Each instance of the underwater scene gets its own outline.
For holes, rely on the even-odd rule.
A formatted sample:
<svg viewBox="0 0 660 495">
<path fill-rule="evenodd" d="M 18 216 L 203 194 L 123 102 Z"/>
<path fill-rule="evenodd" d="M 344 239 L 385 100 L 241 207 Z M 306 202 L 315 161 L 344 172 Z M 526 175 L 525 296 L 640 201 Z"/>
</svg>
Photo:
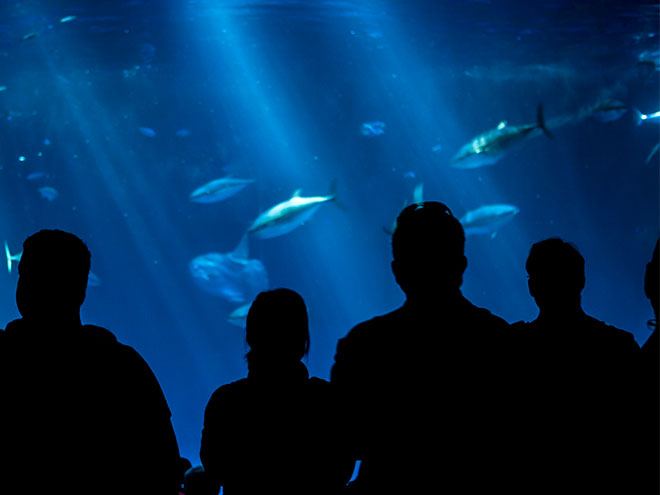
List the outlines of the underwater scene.
<svg viewBox="0 0 660 495">
<path fill-rule="evenodd" d="M 198 464 L 204 407 L 215 388 L 246 376 L 244 318 L 254 295 L 267 288 L 288 287 L 303 295 L 309 311 L 311 346 L 306 362 L 311 374 L 328 379 L 337 342 L 354 324 L 397 308 L 405 299 L 391 272 L 390 236 L 397 213 L 412 201 L 435 200 L 445 202 L 465 227 L 467 264 L 462 290 L 468 299 L 510 322 L 535 319 L 537 308 L 528 292 L 525 262 L 532 243 L 556 235 L 575 244 L 587 261 L 583 306 L 588 314 L 632 333 L 640 345 L 648 339 L 651 308 L 643 292 L 644 270 L 659 234 L 660 59 L 658 2 L 477 0 L 451 1 L 339 0 L 11 0 L 0 5 L 0 236 L 7 262 L 0 273 L 0 314 L 4 324 L 19 316 L 14 299 L 22 241 L 43 228 L 60 228 L 82 237 L 92 252 L 92 272 L 82 313 L 84 322 L 104 326 L 142 355 L 154 371 L 167 397 L 182 456 Z"/>
</svg>

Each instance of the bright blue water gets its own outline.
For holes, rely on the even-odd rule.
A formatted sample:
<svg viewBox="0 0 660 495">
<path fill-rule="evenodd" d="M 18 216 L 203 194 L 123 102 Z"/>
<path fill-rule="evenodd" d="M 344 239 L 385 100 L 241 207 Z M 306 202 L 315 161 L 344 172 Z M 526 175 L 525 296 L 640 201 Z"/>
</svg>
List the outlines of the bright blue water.
<svg viewBox="0 0 660 495">
<path fill-rule="evenodd" d="M 307 224 L 281 237 L 249 241 L 250 256 L 264 263 L 272 287 L 287 286 L 299 291 L 308 303 L 312 339 L 308 365 L 314 375 L 328 377 L 336 342 L 357 322 L 399 306 L 403 298 L 389 271 L 389 240 L 382 227 L 388 227 L 417 184 L 424 183 L 424 198 L 445 201 L 458 216 L 483 205 L 505 203 L 521 209 L 492 239 L 487 234 L 468 237 L 464 294 L 509 321 L 534 319 L 537 310 L 527 292 L 524 264 L 531 243 L 556 234 L 575 243 L 586 258 L 587 284 L 583 294 L 585 311 L 631 332 L 643 344 L 651 312 L 642 290 L 643 271 L 658 233 L 658 155 L 644 163 L 659 139 L 658 127 L 649 121 L 635 127 L 631 111 L 608 124 L 586 115 L 584 109 L 607 96 L 650 113 L 659 110 L 658 6 L 633 2 L 539 2 L 486 0 L 458 2 L 318 1 L 13 1 L 0 6 L 0 181 L 2 204 L 0 235 L 17 252 L 24 238 L 38 229 L 56 227 L 75 232 L 89 244 L 100 286 L 90 288 L 83 310 L 84 321 L 105 326 L 144 355 L 161 382 L 170 405 L 182 453 L 196 463 L 204 406 L 214 388 L 245 375 L 243 331 L 226 320 L 237 304 L 201 290 L 189 274 L 189 261 L 203 253 L 232 251 L 257 215 L 301 189 L 303 196 L 324 196 L 335 178 L 343 209 L 324 203 Z M 462 145 L 506 119 L 512 125 L 535 123 L 537 104 L 542 103 L 555 139 L 535 135 L 490 167 L 464 170 L 450 167 L 450 160 Z M 217 203 L 191 203 L 189 194 L 204 183 L 227 175 L 256 180 L 233 196 Z M 0 275 L 0 312 L 5 322 L 18 316 L 13 299 L 17 274 Z M 385 131 L 365 135 L 363 123 L 384 123 L 366 127 Z"/>
</svg>

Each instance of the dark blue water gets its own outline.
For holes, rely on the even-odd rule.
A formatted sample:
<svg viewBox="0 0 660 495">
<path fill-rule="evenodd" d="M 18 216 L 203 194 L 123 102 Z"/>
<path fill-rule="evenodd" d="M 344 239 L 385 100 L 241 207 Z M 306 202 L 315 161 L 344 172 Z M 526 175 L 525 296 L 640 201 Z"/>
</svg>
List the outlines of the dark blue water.
<svg viewBox="0 0 660 495">
<path fill-rule="evenodd" d="M 286 286 L 301 292 L 308 304 L 312 341 L 308 364 L 313 375 L 328 377 L 336 343 L 355 323 L 396 307 L 404 300 L 389 270 L 389 237 L 384 233 L 418 184 L 424 184 L 424 198 L 445 201 L 458 217 L 482 205 L 509 203 L 521 211 L 495 235 L 470 235 L 466 247 L 469 264 L 462 286 L 467 297 L 511 322 L 536 317 L 536 308 L 527 291 L 524 263 L 531 243 L 556 234 L 576 244 L 586 259 L 587 283 L 582 296 L 586 312 L 633 333 L 640 344 L 646 340 L 651 309 L 643 293 L 643 273 L 659 231 L 659 155 L 647 159 L 660 138 L 658 125 L 648 121 L 636 127 L 632 110 L 607 123 L 584 111 L 600 99 L 615 99 L 648 114 L 660 110 L 658 4 L 639 2 L 538 2 L 485 0 L 460 2 L 328 1 L 6 1 L 0 8 L 0 190 L 2 201 L 0 234 L 14 253 L 33 231 L 55 227 L 75 232 L 89 245 L 100 286 L 89 288 L 83 311 L 84 322 L 105 326 L 143 355 L 159 378 L 169 403 L 182 454 L 197 462 L 204 406 L 215 387 L 246 375 L 244 331 L 226 320 L 237 304 L 202 290 L 192 278 L 188 263 L 199 254 L 232 252 L 257 215 L 302 189 L 302 196 L 324 196 L 336 178 L 339 207 L 328 201 L 305 225 L 277 238 L 249 240 L 249 256 L 264 263 L 271 287 Z M 532 136 L 493 165 L 469 170 L 451 167 L 449 162 L 462 145 L 506 119 L 510 125 L 534 124 L 539 103 L 555 137 Z M 256 180 L 232 197 L 208 205 L 189 201 L 189 194 L 204 183 L 227 175 Z M 0 273 L 0 309 L 4 323 L 18 316 L 13 297 L 16 273 Z M 363 135 L 361 125 L 376 122 L 382 134 Z"/>
</svg>

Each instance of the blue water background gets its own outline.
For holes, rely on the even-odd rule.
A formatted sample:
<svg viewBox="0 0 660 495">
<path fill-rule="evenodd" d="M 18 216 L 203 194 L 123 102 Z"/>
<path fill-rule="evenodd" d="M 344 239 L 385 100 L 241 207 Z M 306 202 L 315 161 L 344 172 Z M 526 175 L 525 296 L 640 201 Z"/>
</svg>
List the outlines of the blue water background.
<svg viewBox="0 0 660 495">
<path fill-rule="evenodd" d="M 232 251 L 255 216 L 301 189 L 304 196 L 325 195 L 334 179 L 343 208 L 325 203 L 307 225 L 279 238 L 250 241 L 250 254 L 265 264 L 272 287 L 285 286 L 300 291 L 308 304 L 312 342 L 307 366 L 314 375 L 328 378 L 336 343 L 355 323 L 397 307 L 404 299 L 390 272 L 389 238 L 384 232 L 421 182 L 425 198 L 445 201 L 457 216 L 484 204 L 509 203 L 521 211 L 493 237 L 469 236 L 463 291 L 469 299 L 511 322 L 536 317 L 536 308 L 527 291 L 524 263 L 531 243 L 556 234 L 576 244 L 586 259 L 585 311 L 634 334 L 640 345 L 646 340 L 651 309 L 643 294 L 643 273 L 659 231 L 658 154 L 646 165 L 646 158 L 660 138 L 657 124 L 634 125 L 631 111 L 611 123 L 575 116 L 605 95 L 649 113 L 660 110 L 658 4 L 640 2 L 512 1 L 419 2 L 369 1 L 31 1 L 3 2 L 0 11 L 0 100 L 0 235 L 16 253 L 26 236 L 42 228 L 59 228 L 77 233 L 93 251 L 92 271 L 102 280 L 99 287 L 90 288 L 83 309 L 83 321 L 105 326 L 143 355 L 158 377 L 170 405 L 182 454 L 197 463 L 204 407 L 215 387 L 246 375 L 244 331 L 226 321 L 235 305 L 200 290 L 191 278 L 187 263 L 200 253 Z M 534 123 L 539 102 L 549 120 L 564 124 L 553 129 L 554 139 L 533 137 L 492 166 L 465 171 L 450 167 L 450 158 L 464 143 L 505 119 L 512 125 Z M 187 196 L 203 183 L 226 175 L 257 180 L 235 196 L 215 204 L 192 204 Z M 16 271 L 0 273 L 0 314 L 4 323 L 15 317 Z M 364 122 L 385 122 L 384 134 L 366 137 L 360 131 Z M 60 193 L 50 201 L 38 192 L 47 185 Z"/>
</svg>

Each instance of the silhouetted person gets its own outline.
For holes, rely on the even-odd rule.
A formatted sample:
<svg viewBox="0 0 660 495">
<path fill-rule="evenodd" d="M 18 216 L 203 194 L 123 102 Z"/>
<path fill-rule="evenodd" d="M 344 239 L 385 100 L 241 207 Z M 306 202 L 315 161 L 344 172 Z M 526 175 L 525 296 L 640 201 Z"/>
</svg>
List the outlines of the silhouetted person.
<svg viewBox="0 0 660 495">
<path fill-rule="evenodd" d="M 649 326 L 654 330 L 641 349 L 641 377 L 643 385 L 642 394 L 642 415 L 645 421 L 640 433 L 641 439 L 646 443 L 642 451 L 643 478 L 645 482 L 644 493 L 653 494 L 660 494 L 660 433 L 659 429 L 660 415 L 660 368 L 659 364 L 660 350 L 657 327 L 658 309 L 660 302 L 660 269 L 658 247 L 657 241 L 651 258 L 645 269 L 644 291 L 654 311 L 654 319 L 649 322 Z"/>
<path fill-rule="evenodd" d="M 391 266 L 396 281 L 406 295 L 406 301 L 399 309 L 357 325 L 338 344 L 331 379 L 338 388 L 349 422 L 354 457 L 362 460 L 358 479 L 350 485 L 353 492 L 361 494 L 452 493 L 489 493 L 508 485 L 509 472 L 516 464 L 510 451 L 514 441 L 510 429 L 512 403 L 508 377 L 512 351 L 508 323 L 484 309 L 476 307 L 463 296 L 460 289 L 467 260 L 464 254 L 465 235 L 461 224 L 444 204 L 428 201 L 406 207 L 398 217 L 392 239 L 393 260 Z"/>
<path fill-rule="evenodd" d="M 0 489 L 1 493 L 119 494 L 176 494 L 182 480 L 177 442 L 170 421 L 170 411 L 157 380 L 146 363 L 134 349 L 119 343 L 111 332 L 100 327 L 81 324 L 80 307 L 84 301 L 91 256 L 85 244 L 75 235 L 57 230 L 42 230 L 24 241 L 15 300 L 22 318 L 8 323 L 0 349 L 2 370 L 0 420 Z"/>
<path fill-rule="evenodd" d="M 639 449 L 635 442 L 637 417 L 638 379 L 636 368 L 639 358 L 639 348 L 632 335 L 585 314 L 581 305 L 581 293 L 585 285 L 584 259 L 574 246 L 558 238 L 552 238 L 533 244 L 526 263 L 529 291 L 540 310 L 537 319 L 530 323 L 517 323 L 512 326 L 526 345 L 526 362 L 520 371 L 528 381 L 523 416 L 527 423 L 528 443 L 525 447 L 528 462 L 521 471 L 528 478 L 530 493 L 637 493 L 636 455 Z"/>
<path fill-rule="evenodd" d="M 330 384 L 318 378 L 310 378 L 302 359 L 308 351 L 310 341 L 305 303 L 299 294 L 289 289 L 279 289 L 260 293 L 253 302 L 247 316 L 246 327 L 248 374 L 247 378 L 222 386 L 213 393 L 206 408 L 200 456 L 205 470 L 218 486 L 223 485 L 225 495 L 277 493 L 300 495 L 340 493 L 350 477 L 353 465 L 341 452 L 344 444 Z"/>
</svg>

